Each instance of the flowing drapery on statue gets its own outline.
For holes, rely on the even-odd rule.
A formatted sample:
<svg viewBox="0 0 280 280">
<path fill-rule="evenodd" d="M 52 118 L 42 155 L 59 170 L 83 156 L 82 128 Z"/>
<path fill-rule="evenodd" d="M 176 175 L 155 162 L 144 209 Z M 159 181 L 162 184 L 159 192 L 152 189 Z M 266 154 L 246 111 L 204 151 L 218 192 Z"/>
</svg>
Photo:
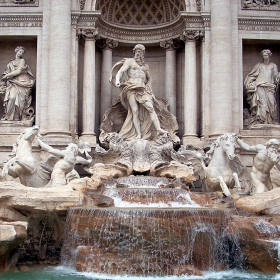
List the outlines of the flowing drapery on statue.
<svg viewBox="0 0 280 280">
<path fill-rule="evenodd" d="M 269 61 L 269 57 L 272 53 L 268 50 L 262 50 L 263 62 L 256 64 L 251 72 L 247 76 L 244 83 L 247 91 L 247 100 L 250 106 L 251 115 L 255 123 L 259 123 L 272 124 L 277 123 L 277 113 L 276 90 L 276 85 L 279 81 L 279 75 L 277 65 L 274 63 Z"/>
<path fill-rule="evenodd" d="M 4 108 L 4 115 L 1 120 L 18 121 L 27 120 L 30 113 L 26 111 L 30 108 L 32 100 L 31 91 L 35 83 L 35 79 L 29 67 L 26 62 L 22 57 L 25 51 L 24 47 L 17 47 L 15 50 L 16 54 L 16 58 L 8 63 L 5 71 L 2 76 L 1 81 L 0 88 L 0 92 L 4 94 L 4 100 L 3 104 Z"/>
<path fill-rule="evenodd" d="M 130 141 L 135 139 L 154 140 L 160 135 L 167 133 L 171 135 L 174 142 L 178 142 L 179 138 L 175 135 L 178 129 L 178 125 L 175 117 L 167 109 L 167 102 L 162 100 L 157 100 L 152 92 L 151 83 L 151 79 L 149 71 L 149 67 L 144 61 L 144 53 L 145 47 L 139 44 L 134 47 L 135 58 L 125 58 L 114 65 L 111 71 L 110 80 L 113 84 L 121 89 L 119 100 L 113 107 L 106 111 L 103 122 L 101 125 L 101 132 L 100 139 L 102 143 L 106 133 L 115 132 L 119 133 L 125 140 Z"/>
<path fill-rule="evenodd" d="M 122 105 L 127 111 L 127 115 L 125 120 L 119 133 L 122 136 L 127 140 L 131 140 L 137 138 L 137 132 L 134 125 L 133 120 L 133 116 L 132 109 L 128 101 L 133 94 L 137 102 L 140 106 L 138 108 L 138 115 L 140 123 L 140 130 L 142 139 L 149 139 L 151 136 L 151 129 L 152 121 L 149 115 L 148 111 L 145 107 L 140 105 L 149 102 L 153 106 L 157 114 L 160 115 L 162 109 L 159 103 L 152 92 L 150 84 L 146 84 L 144 86 L 134 83 L 129 82 L 125 82 L 120 85 L 121 91 L 119 98 Z M 115 82 L 115 77 L 117 73 L 127 59 L 124 59 L 114 65 L 112 69 L 111 74 L 110 80 Z"/>
</svg>

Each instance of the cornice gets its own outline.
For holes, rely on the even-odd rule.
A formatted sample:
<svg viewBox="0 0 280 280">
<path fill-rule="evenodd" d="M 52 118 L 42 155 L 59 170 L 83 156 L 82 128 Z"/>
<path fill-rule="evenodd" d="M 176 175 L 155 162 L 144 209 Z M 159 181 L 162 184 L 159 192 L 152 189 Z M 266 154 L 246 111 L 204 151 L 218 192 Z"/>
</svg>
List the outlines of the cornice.
<svg viewBox="0 0 280 280">
<path fill-rule="evenodd" d="M 257 17 L 251 18 L 243 17 L 239 17 L 238 22 L 238 28 L 239 30 L 258 31 L 280 31 L 280 19 L 278 19 L 267 17 Z"/>
</svg>

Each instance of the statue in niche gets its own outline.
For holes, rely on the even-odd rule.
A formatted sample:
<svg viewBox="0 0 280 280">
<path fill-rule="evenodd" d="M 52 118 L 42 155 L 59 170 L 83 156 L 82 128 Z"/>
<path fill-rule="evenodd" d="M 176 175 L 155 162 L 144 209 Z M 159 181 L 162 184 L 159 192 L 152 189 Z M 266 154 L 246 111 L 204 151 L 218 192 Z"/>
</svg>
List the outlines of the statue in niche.
<svg viewBox="0 0 280 280">
<path fill-rule="evenodd" d="M 50 180 L 46 187 L 56 187 L 66 185 L 68 181 L 79 177 L 78 173 L 74 169 L 75 164 L 79 164 L 86 165 L 90 164 L 93 158 L 87 153 L 91 150 L 88 143 L 80 141 L 79 146 L 77 144 L 71 143 L 63 150 L 59 150 L 52 147 L 43 142 L 39 137 L 38 142 L 42 149 L 59 158 L 55 164 L 52 171 Z M 86 159 L 78 155 L 79 151 L 86 154 Z"/>
<path fill-rule="evenodd" d="M 31 105 L 32 98 L 31 93 L 32 88 L 35 83 L 35 78 L 32 73 L 28 65 L 23 57 L 25 51 L 25 47 L 18 46 L 15 50 L 16 54 L 15 59 L 11 60 L 7 65 L 6 69 L 2 76 L 0 84 L 0 93 L 4 94 L 4 115 L 1 120 L 16 121 L 24 121 L 32 119 L 34 111 L 33 107 Z"/>
<path fill-rule="evenodd" d="M 250 176 L 251 181 L 250 182 L 250 193 L 262 193 L 273 189 L 270 176 L 270 171 L 275 165 L 277 169 L 280 170 L 280 155 L 278 151 L 280 146 L 280 142 L 276 139 L 270 139 L 265 145 L 259 144 L 250 146 L 238 138 L 237 137 L 236 143 L 243 149 L 247 151 L 254 152 L 256 153 L 255 158 L 254 156 L 253 164 Z"/>
<path fill-rule="evenodd" d="M 278 73 L 278 69 L 276 63 L 270 62 L 269 58 L 272 54 L 270 50 L 266 49 L 261 52 L 263 58 L 263 62 L 256 64 L 251 72 L 247 76 L 244 83 L 247 93 L 247 102 L 249 103 L 250 107 L 251 118 L 253 119 L 253 124 L 277 124 L 277 108 L 276 97 L 275 97 L 280 77 L 280 73 Z"/>
<path fill-rule="evenodd" d="M 161 135 L 167 132 L 164 128 L 164 114 L 168 113 L 171 115 L 155 97 L 152 91 L 151 84 L 151 79 L 149 70 L 149 66 L 145 63 L 144 59 L 145 47 L 138 43 L 134 48 L 134 58 L 126 58 L 115 64 L 112 69 L 110 80 L 114 85 L 121 88 L 120 98 L 120 102 L 127 112 L 125 120 L 119 132 L 118 132 L 125 140 L 142 139 L 146 140 L 155 137 L 154 133 Z M 152 123 L 155 129 L 155 132 L 151 129 Z"/>
</svg>

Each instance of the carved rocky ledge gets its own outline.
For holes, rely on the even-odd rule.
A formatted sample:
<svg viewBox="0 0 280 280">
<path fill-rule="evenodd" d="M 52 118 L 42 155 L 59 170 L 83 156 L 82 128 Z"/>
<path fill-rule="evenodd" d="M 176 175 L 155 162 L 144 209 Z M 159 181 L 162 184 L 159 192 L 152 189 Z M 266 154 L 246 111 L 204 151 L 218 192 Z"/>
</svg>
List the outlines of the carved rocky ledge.
<svg viewBox="0 0 280 280">
<path fill-rule="evenodd" d="M 275 217 L 256 216 L 248 217 L 233 215 L 231 218 L 226 230 L 229 242 L 234 241 L 235 247 L 231 257 L 246 261 L 246 266 L 250 269 L 260 271 L 266 273 L 279 272 L 278 267 L 279 265 L 278 246 L 280 234 L 278 227 L 280 221 L 279 217 Z"/>
<path fill-rule="evenodd" d="M 15 264 L 14 263 L 13 259 L 16 259 L 13 255 L 9 257 L 10 254 L 13 249 L 16 248 L 19 244 L 23 243 L 27 235 L 27 222 L 17 221 L 9 221 L 11 222 L 0 221 L 0 269 L 5 270 L 9 269 L 10 266 Z"/>
<path fill-rule="evenodd" d="M 78 190 L 73 190 L 73 185 L 69 184 L 67 186 L 63 186 L 54 188 L 35 188 L 23 186 L 22 184 L 12 181 L 6 181 L 4 182 L 0 182 L 0 195 L 1 207 L 11 208 L 16 210 L 20 210 L 22 214 L 23 213 L 29 211 L 37 212 L 42 211 L 66 211 L 70 207 L 81 206 L 83 202 L 84 197 L 82 193 Z M 81 179 L 83 183 L 79 182 L 79 185 L 86 186 L 86 179 Z"/>
<path fill-rule="evenodd" d="M 279 215 L 280 213 L 280 188 L 276 188 L 272 190 L 264 193 L 256 194 L 250 196 L 242 197 L 235 202 L 235 206 L 239 209 L 244 211 L 247 212 L 259 214 L 272 214 Z"/>
</svg>

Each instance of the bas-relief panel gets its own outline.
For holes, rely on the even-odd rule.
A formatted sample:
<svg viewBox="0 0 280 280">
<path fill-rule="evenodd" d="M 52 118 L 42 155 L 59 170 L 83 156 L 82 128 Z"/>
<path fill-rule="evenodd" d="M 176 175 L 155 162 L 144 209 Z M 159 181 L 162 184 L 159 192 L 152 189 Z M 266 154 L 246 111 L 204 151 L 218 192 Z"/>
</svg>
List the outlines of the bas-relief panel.
<svg viewBox="0 0 280 280">
<path fill-rule="evenodd" d="M 3 6 L 1 7 L 5 6 L 10 7 L 10 6 L 14 7 L 27 6 L 39 6 L 39 0 L 0 0 L 0 7 Z"/>
<path fill-rule="evenodd" d="M 242 9 L 263 10 L 280 10 L 280 1 L 278 0 L 241 0 L 241 3 Z"/>
</svg>

